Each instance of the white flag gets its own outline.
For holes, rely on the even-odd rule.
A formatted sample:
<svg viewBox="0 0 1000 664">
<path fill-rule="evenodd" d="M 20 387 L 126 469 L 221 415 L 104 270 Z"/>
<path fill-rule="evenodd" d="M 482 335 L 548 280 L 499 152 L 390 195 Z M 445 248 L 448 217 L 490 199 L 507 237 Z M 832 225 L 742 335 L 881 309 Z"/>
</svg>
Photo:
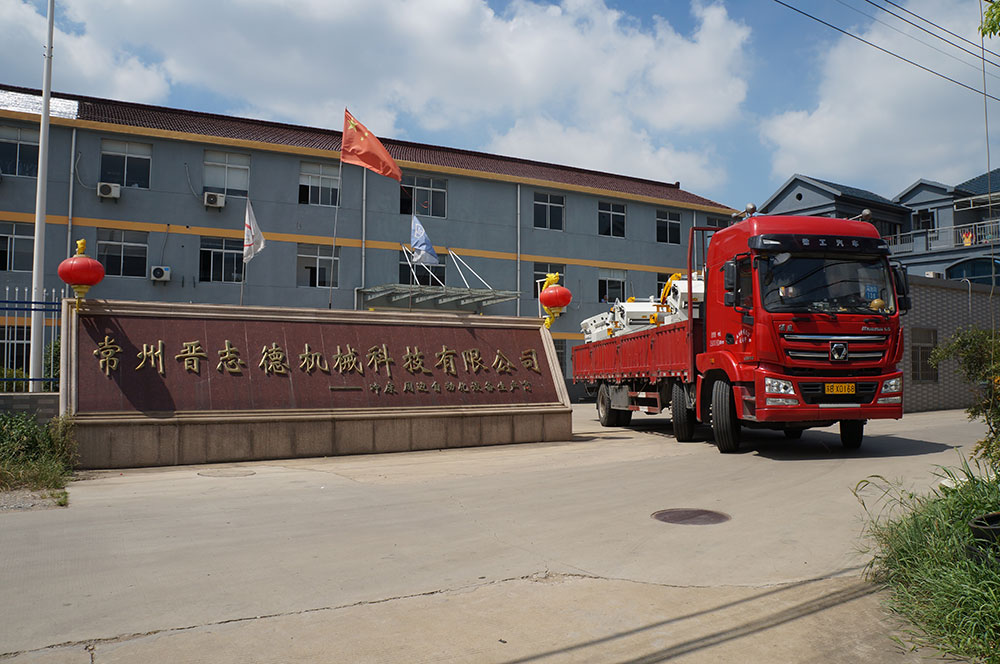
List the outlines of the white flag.
<svg viewBox="0 0 1000 664">
<path fill-rule="evenodd" d="M 245 218 L 244 250 L 243 255 L 243 262 L 247 263 L 258 253 L 264 249 L 265 245 L 265 239 L 257 223 L 249 198 L 247 199 Z"/>
<path fill-rule="evenodd" d="M 423 226 L 414 214 L 411 221 L 411 245 L 413 252 L 413 263 L 425 265 L 439 265 L 439 259 L 431 244 Z"/>
</svg>

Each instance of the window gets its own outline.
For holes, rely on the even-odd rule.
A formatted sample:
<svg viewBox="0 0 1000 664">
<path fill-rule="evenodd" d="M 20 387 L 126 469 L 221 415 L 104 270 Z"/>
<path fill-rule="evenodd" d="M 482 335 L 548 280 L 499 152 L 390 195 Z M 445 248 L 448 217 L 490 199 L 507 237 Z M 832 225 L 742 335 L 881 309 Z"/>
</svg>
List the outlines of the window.
<svg viewBox="0 0 1000 664">
<path fill-rule="evenodd" d="M 725 218 L 711 217 L 707 217 L 705 223 L 706 227 L 707 226 L 718 228 L 727 228 L 730 224 L 730 220 Z"/>
<path fill-rule="evenodd" d="M 563 225 L 565 201 L 564 196 L 551 194 L 539 193 L 534 193 L 534 227 L 539 228 L 544 228 L 552 230 L 563 230 Z"/>
<path fill-rule="evenodd" d="M 657 273 L 656 299 L 659 299 L 664 289 L 670 278 L 671 273 Z"/>
<path fill-rule="evenodd" d="M 539 295 L 539 289 L 541 285 L 539 281 L 544 281 L 549 273 L 559 273 L 564 279 L 566 266 L 563 264 L 539 263 L 537 261 L 534 265 L 533 277 L 534 285 L 534 297 L 537 299 Z"/>
<path fill-rule="evenodd" d="M 910 345 L 911 353 L 911 376 L 914 381 L 929 382 L 938 382 L 938 369 L 929 363 L 931 351 L 937 346 L 937 330 L 930 328 L 911 328 L 911 341 Z"/>
<path fill-rule="evenodd" d="M 150 174 L 152 145 L 147 144 L 103 139 L 100 166 L 100 181 L 114 183 L 127 187 L 131 187 L 148 189 L 150 184 Z"/>
<path fill-rule="evenodd" d="M 656 210 L 656 238 L 657 242 L 672 244 L 680 244 L 681 240 L 681 213 L 661 210 Z"/>
<path fill-rule="evenodd" d="M 446 256 L 439 255 L 440 264 L 436 265 L 412 265 L 412 272 L 405 253 L 406 252 L 400 251 L 399 260 L 399 283 L 413 285 L 428 285 L 439 286 L 447 283 L 445 278 L 446 272 Z M 437 280 L 431 277 L 432 272 Z"/>
<path fill-rule="evenodd" d="M 340 247 L 333 247 L 326 245 L 316 245 L 299 243 L 297 251 L 297 265 L 296 269 L 297 281 L 297 286 L 306 287 L 338 287 Z"/>
<path fill-rule="evenodd" d="M 246 197 L 248 193 L 249 182 L 250 156 L 245 154 L 232 153 L 210 150 L 206 150 L 205 155 L 203 192 L 223 193 L 228 196 Z"/>
<path fill-rule="evenodd" d="M 128 231 L 98 228 L 97 233 L 97 258 L 103 265 L 107 276 L 118 276 L 145 277 L 147 268 L 147 253 L 148 233 L 140 231 Z"/>
<path fill-rule="evenodd" d="M 562 377 L 566 375 L 566 340 L 562 339 L 554 339 L 553 341 L 555 348 L 558 363 Z"/>
<path fill-rule="evenodd" d="M 736 262 L 737 279 L 736 290 L 736 306 L 745 309 L 753 309 L 753 279 L 751 261 L 749 257 L 740 257 Z"/>
<path fill-rule="evenodd" d="M 926 209 L 916 211 L 912 215 L 912 231 L 919 231 L 924 230 L 931 231 L 936 229 L 935 211 Z"/>
<path fill-rule="evenodd" d="M 299 194 L 298 203 L 303 204 L 325 206 L 334 206 L 338 205 L 339 185 L 339 178 L 337 169 L 332 166 L 317 163 L 301 162 L 300 169 Z"/>
<path fill-rule="evenodd" d="M 985 257 L 984 258 L 970 259 L 960 262 L 946 269 L 947 279 L 957 279 L 968 278 L 972 283 L 989 284 L 996 278 L 996 284 L 1000 286 L 1000 259 L 995 259 L 991 262 L 991 258 Z"/>
<path fill-rule="evenodd" d="M 22 129 L 4 126 L 0 126 L 0 174 L 26 176 L 33 177 L 37 176 L 39 131 L 35 129 Z"/>
<path fill-rule="evenodd" d="M 872 220 L 870 223 L 875 226 L 881 237 L 892 237 L 900 234 L 900 224 L 883 220 Z M 937 232 L 935 231 L 929 234 L 933 239 L 937 239 Z"/>
<path fill-rule="evenodd" d="M 243 239 L 231 239 L 203 237 L 201 239 L 199 280 L 203 282 L 241 282 L 243 278 Z"/>
<path fill-rule="evenodd" d="M 0 222 L 0 271 L 31 271 L 33 262 L 34 228 L 31 224 Z"/>
<path fill-rule="evenodd" d="M 626 275 L 625 270 L 599 268 L 598 296 L 599 302 L 612 302 L 625 299 L 625 281 Z"/>
<path fill-rule="evenodd" d="M 447 181 L 443 179 L 403 175 L 400 192 L 400 214 L 427 216 L 443 218 L 447 217 Z"/>
<path fill-rule="evenodd" d="M 598 217 L 598 231 L 599 235 L 615 237 L 625 237 L 625 217 L 626 208 L 624 204 L 606 202 L 602 201 L 598 203 L 599 212 Z"/>
</svg>

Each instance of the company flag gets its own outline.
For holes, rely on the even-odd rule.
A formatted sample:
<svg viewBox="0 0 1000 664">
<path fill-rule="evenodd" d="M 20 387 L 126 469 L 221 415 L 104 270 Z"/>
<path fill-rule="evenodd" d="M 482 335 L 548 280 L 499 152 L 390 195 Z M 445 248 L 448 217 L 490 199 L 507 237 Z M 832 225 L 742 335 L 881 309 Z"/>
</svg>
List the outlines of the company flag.
<svg viewBox="0 0 1000 664">
<path fill-rule="evenodd" d="M 428 265 L 435 265 L 439 264 L 439 259 L 431 244 L 424 228 L 421 223 L 414 214 L 411 223 L 411 238 L 410 243 L 413 250 L 413 261 L 415 264 Z"/>
<path fill-rule="evenodd" d="M 264 249 L 265 245 L 265 239 L 257 223 L 249 198 L 247 198 L 247 202 L 245 216 L 244 243 L 243 262 L 247 263 L 258 253 Z"/>
<path fill-rule="evenodd" d="M 342 162 L 357 165 L 401 182 L 402 175 L 400 169 L 377 137 L 370 133 L 366 127 L 359 122 L 345 109 L 341 156 Z"/>
</svg>

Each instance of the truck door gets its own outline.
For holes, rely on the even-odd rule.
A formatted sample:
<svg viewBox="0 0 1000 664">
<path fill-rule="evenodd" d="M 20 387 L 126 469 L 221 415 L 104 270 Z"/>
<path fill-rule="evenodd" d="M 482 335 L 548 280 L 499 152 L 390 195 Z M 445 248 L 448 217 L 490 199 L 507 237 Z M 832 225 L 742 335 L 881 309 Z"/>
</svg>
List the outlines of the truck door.
<svg viewBox="0 0 1000 664">
<path fill-rule="evenodd" d="M 735 336 L 736 345 L 733 350 L 739 361 L 752 359 L 754 353 L 752 339 L 754 306 L 752 261 L 750 255 L 746 254 L 736 257 L 736 271 L 737 275 L 735 296 L 736 308 L 740 314 L 739 325 L 736 329 Z"/>
</svg>

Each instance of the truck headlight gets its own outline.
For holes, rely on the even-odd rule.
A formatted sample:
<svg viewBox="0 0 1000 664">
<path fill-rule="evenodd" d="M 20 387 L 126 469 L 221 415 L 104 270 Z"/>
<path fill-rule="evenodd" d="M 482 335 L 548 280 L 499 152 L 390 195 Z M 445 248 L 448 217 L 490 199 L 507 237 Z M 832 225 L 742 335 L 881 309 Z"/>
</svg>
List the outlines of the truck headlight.
<svg viewBox="0 0 1000 664">
<path fill-rule="evenodd" d="M 897 393 L 902 391 L 902 377 L 897 377 L 885 381 L 882 388 L 881 392 L 886 393 Z"/>
<path fill-rule="evenodd" d="M 794 387 L 791 381 L 781 379 L 766 377 L 765 380 L 765 393 L 774 394 L 785 394 L 794 395 Z"/>
</svg>

